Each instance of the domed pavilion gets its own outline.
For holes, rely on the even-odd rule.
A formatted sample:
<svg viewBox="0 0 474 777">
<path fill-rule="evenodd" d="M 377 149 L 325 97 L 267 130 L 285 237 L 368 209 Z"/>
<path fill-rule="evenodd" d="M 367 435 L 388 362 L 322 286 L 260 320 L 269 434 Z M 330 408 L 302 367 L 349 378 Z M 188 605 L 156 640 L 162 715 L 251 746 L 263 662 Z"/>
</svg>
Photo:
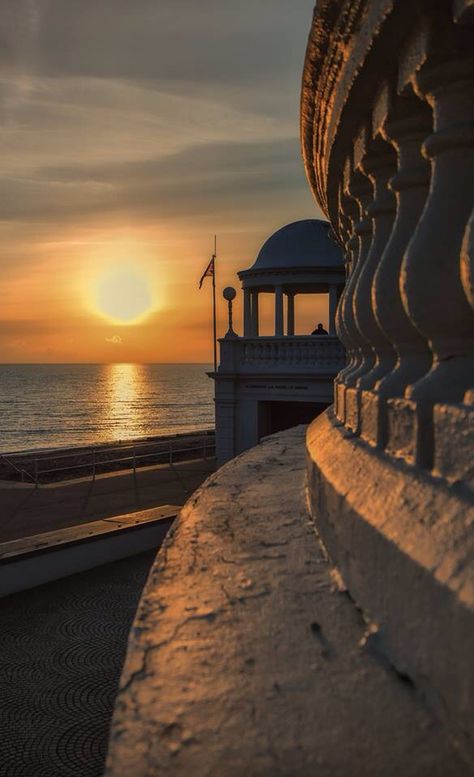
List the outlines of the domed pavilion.
<svg viewBox="0 0 474 777">
<path fill-rule="evenodd" d="M 271 292 L 275 294 L 275 337 L 287 336 L 295 335 L 295 306 L 294 302 L 296 294 L 329 294 L 329 309 L 328 314 L 329 334 L 335 334 L 335 315 L 339 296 L 344 285 L 345 275 L 341 251 L 330 235 L 330 224 L 326 221 L 315 219 L 307 219 L 288 224 L 277 231 L 266 240 L 253 265 L 248 269 L 238 273 L 244 293 L 244 337 L 259 336 L 259 311 L 258 302 L 260 293 Z M 287 300 L 286 332 L 284 317 L 284 296 Z"/>
<path fill-rule="evenodd" d="M 225 337 L 220 340 L 220 362 L 217 372 L 212 374 L 215 381 L 216 425 L 216 452 L 220 464 L 258 443 L 262 437 L 295 425 L 309 422 L 332 402 L 333 379 L 344 365 L 344 350 L 335 333 L 335 317 L 338 300 L 344 287 L 345 273 L 341 251 L 331 236 L 329 222 L 317 219 L 307 219 L 288 224 L 271 235 L 263 245 L 251 267 L 238 273 L 243 288 L 243 337 L 239 337 L 230 329 Z M 295 335 L 295 299 L 296 295 L 323 295 L 328 308 L 326 317 L 328 329 L 321 334 Z M 274 334 L 260 336 L 259 296 L 268 293 L 274 295 Z"/>
</svg>

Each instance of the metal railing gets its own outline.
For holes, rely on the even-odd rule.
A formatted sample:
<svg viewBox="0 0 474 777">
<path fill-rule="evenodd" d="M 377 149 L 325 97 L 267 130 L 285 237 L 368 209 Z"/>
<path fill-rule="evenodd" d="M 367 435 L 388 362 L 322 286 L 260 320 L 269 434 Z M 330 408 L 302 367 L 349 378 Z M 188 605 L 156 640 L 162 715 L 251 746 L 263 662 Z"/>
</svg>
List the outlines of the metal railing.
<svg viewBox="0 0 474 777">
<path fill-rule="evenodd" d="M 89 475 L 93 481 L 100 472 L 116 471 L 122 469 L 132 469 L 135 475 L 137 468 L 165 463 L 170 464 L 189 459 L 207 459 L 215 456 L 215 435 L 213 431 L 206 430 L 202 432 L 177 435 L 170 437 L 139 441 L 122 441 L 116 444 L 91 446 L 72 449 L 64 449 L 24 452 L 5 455 L 0 453 L 0 470 L 2 464 L 14 470 L 10 474 L 10 479 L 30 480 L 38 487 L 43 482 L 64 479 L 64 475 L 68 472 L 84 476 Z"/>
<path fill-rule="evenodd" d="M 25 482 L 25 479 L 31 480 L 36 484 L 38 484 L 34 477 L 26 469 L 20 468 L 5 455 L 0 453 L 0 463 L 5 464 L 13 469 L 21 478 L 21 482 Z"/>
</svg>

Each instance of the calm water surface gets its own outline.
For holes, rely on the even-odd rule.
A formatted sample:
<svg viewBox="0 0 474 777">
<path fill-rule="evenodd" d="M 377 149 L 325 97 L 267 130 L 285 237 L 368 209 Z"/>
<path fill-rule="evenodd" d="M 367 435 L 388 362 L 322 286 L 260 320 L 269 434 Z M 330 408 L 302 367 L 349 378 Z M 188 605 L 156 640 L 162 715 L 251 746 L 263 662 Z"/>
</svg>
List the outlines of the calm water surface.
<svg viewBox="0 0 474 777">
<path fill-rule="evenodd" d="M 123 440 L 152 435 L 193 431 L 214 426 L 213 381 L 205 375 L 212 365 L 198 364 L 160 364 L 150 365 L 128 364 L 109 364 L 105 365 L 0 365 L 0 452 L 32 448 L 55 447 Z"/>
</svg>

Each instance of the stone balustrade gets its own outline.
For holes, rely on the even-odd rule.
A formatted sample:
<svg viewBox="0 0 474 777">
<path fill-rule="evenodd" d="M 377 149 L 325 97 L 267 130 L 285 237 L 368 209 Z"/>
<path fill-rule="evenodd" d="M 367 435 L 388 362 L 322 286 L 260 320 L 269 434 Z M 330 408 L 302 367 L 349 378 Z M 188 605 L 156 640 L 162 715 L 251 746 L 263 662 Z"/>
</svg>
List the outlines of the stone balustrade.
<svg viewBox="0 0 474 777">
<path fill-rule="evenodd" d="M 287 370 L 294 372 L 302 371 L 334 374 L 343 366 L 345 358 L 344 348 L 336 336 L 287 336 L 281 337 L 267 336 L 251 338 L 221 339 L 221 370 L 228 372 L 230 368 L 234 373 L 259 371 L 263 370 L 267 372 Z"/>
<path fill-rule="evenodd" d="M 435 432 L 436 424 L 449 423 L 441 405 L 449 404 L 463 418 L 473 413 L 474 361 L 474 321 L 472 291 L 472 242 L 470 221 L 474 196 L 474 54 L 472 2 L 467 1 L 430 3 L 381 0 L 326 0 L 318 5 L 305 65 L 302 125 L 304 155 L 308 178 L 346 253 L 347 284 L 338 309 L 337 332 L 350 358 L 335 382 L 336 415 L 340 422 L 371 445 L 409 463 L 443 472 L 442 454 L 434 448 L 444 435 Z"/>
<path fill-rule="evenodd" d="M 348 361 L 335 380 L 335 407 L 311 424 L 308 439 L 310 497 L 317 526 L 354 599 L 380 626 L 392 662 L 409 675 L 453 730 L 459 745 L 473 755 L 474 678 L 471 643 L 474 621 L 473 537 L 474 353 L 474 213 L 474 0 L 318 0 L 308 45 L 303 81 L 302 110 L 302 145 L 308 180 L 345 254 L 347 282 L 336 315 L 336 331 L 346 350 Z"/>
<path fill-rule="evenodd" d="M 474 773 L 420 698 L 381 654 L 384 636 L 362 619 L 352 600 L 339 590 L 335 573 L 315 533 L 306 498 L 304 429 L 300 427 L 275 435 L 218 470 L 187 502 L 157 557 L 144 590 L 131 633 L 111 729 L 106 777 L 362 777 L 432 777 L 468 777 Z"/>
<path fill-rule="evenodd" d="M 248 291 L 245 338 L 230 332 L 221 341 L 221 364 L 215 376 L 223 389 L 216 405 L 222 428 L 259 427 L 259 402 L 294 400 L 294 383 L 304 384 L 305 403 L 321 403 L 336 371 L 334 403 L 308 426 L 305 449 L 301 429 L 274 436 L 221 468 L 187 503 L 149 578 L 132 632 L 112 729 L 107 775 L 296 775 L 469 775 L 474 774 L 474 544 L 473 540 L 474 264 L 474 0 L 318 0 L 306 54 L 302 100 L 302 145 L 308 181 L 345 255 L 347 282 L 336 313 L 337 331 L 348 358 L 335 337 L 255 337 L 257 304 Z M 275 331 L 282 332 L 280 290 Z M 236 403 L 247 390 L 253 405 Z M 315 553 L 314 538 L 324 546 Z"/>
</svg>

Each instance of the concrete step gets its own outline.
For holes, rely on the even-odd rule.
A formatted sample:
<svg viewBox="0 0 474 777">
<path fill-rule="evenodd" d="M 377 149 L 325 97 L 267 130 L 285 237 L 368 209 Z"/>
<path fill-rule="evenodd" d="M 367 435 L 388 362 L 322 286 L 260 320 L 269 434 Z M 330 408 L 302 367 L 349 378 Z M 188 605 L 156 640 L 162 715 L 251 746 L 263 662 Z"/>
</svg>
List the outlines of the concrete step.
<svg viewBox="0 0 474 777">
<path fill-rule="evenodd" d="M 148 550 L 159 548 L 180 509 L 179 505 L 162 505 L 153 508 L 110 517 L 83 524 L 25 537 L 0 544 L 0 597 L 24 590 Z"/>
</svg>

